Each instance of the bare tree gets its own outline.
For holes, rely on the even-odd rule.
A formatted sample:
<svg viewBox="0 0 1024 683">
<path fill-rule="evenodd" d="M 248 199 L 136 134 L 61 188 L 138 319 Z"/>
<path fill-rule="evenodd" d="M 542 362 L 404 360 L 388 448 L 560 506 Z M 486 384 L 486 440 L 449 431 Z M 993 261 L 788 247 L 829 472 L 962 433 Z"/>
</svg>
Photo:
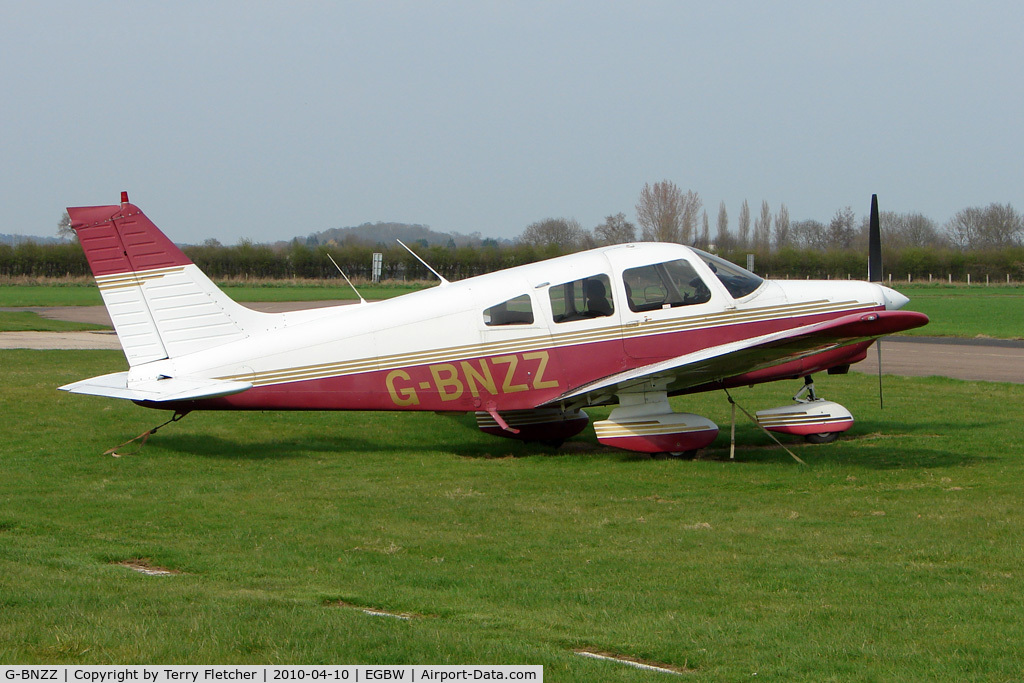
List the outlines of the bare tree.
<svg viewBox="0 0 1024 683">
<path fill-rule="evenodd" d="M 931 219 L 920 213 L 906 213 L 904 214 L 895 214 L 889 218 L 891 222 L 890 231 L 901 235 L 904 246 L 927 246 L 936 247 L 945 245 L 946 241 L 939 232 L 937 224 Z M 886 223 L 885 219 L 880 219 L 881 225 L 884 231 Z"/>
<path fill-rule="evenodd" d="M 1024 239 L 1024 218 L 1009 204 L 1002 205 L 994 203 L 986 207 L 970 207 L 959 211 L 947 225 L 947 231 L 955 245 L 963 249 L 989 249 L 1020 245 Z"/>
<path fill-rule="evenodd" d="M 748 201 L 744 200 L 740 210 L 738 222 L 738 227 L 737 246 L 742 249 L 748 248 L 750 238 L 750 211 Z"/>
<path fill-rule="evenodd" d="M 788 245 L 790 237 L 790 219 L 788 209 L 783 203 L 775 217 L 774 232 L 776 247 L 780 249 Z"/>
<path fill-rule="evenodd" d="M 988 206 L 984 212 L 983 239 L 985 246 L 992 247 L 1019 246 L 1024 240 L 1024 218 L 1008 203 L 1004 205 L 993 203 Z"/>
<path fill-rule="evenodd" d="M 920 213 L 900 213 L 883 210 L 880 214 L 880 227 L 882 243 L 886 248 L 901 248 L 917 246 L 930 247 L 940 247 L 948 244 L 947 238 L 939 232 L 938 228 L 934 221 Z M 860 228 L 860 235 L 854 247 L 866 250 L 868 242 L 868 218 L 864 216 Z"/>
<path fill-rule="evenodd" d="M 537 247 L 556 246 L 567 251 L 579 248 L 583 238 L 584 230 L 576 219 L 554 218 L 549 218 L 531 224 L 523 232 L 519 239 L 522 243 Z"/>
<path fill-rule="evenodd" d="M 725 203 L 723 200 L 720 204 L 717 221 L 717 228 L 716 247 L 722 251 L 731 247 L 732 239 L 729 230 L 729 222 Z"/>
<path fill-rule="evenodd" d="M 597 243 L 601 245 L 607 245 L 625 243 L 636 241 L 636 226 L 627 220 L 625 214 L 621 212 L 615 215 L 610 215 L 606 217 L 604 222 L 594 228 L 594 236 Z"/>
<path fill-rule="evenodd" d="M 699 195 L 691 190 L 684 194 L 675 183 L 665 180 L 652 185 L 645 183 L 636 205 L 637 221 L 641 228 L 643 239 L 648 241 L 681 242 L 687 243 L 692 240 L 696 219 L 701 203 Z"/>
<path fill-rule="evenodd" d="M 581 250 L 588 250 L 600 246 L 593 232 L 580 227 L 580 239 L 576 249 Z"/>
<path fill-rule="evenodd" d="M 702 201 L 699 195 L 691 190 L 688 190 L 682 197 L 682 205 L 683 210 L 680 225 L 680 242 L 686 244 L 692 244 L 697 237 L 696 228 L 698 213 L 702 206 Z"/>
<path fill-rule="evenodd" d="M 71 220 L 67 211 L 64 211 L 57 225 L 57 236 L 61 239 L 77 240 L 77 235 L 71 227 Z"/>
<path fill-rule="evenodd" d="M 696 241 L 697 246 L 702 249 L 707 249 L 710 243 L 710 232 L 708 215 L 706 209 L 702 213 L 701 231 L 699 236 Z"/>
<path fill-rule="evenodd" d="M 772 214 L 767 200 L 763 200 L 759 217 L 755 220 L 754 233 L 754 245 L 756 250 L 762 253 L 767 253 L 770 249 Z"/>
<path fill-rule="evenodd" d="M 829 247 L 829 239 L 827 227 L 821 222 L 814 220 L 807 220 L 793 223 L 790 231 L 792 244 L 797 247 L 824 250 Z"/>
<path fill-rule="evenodd" d="M 828 234 L 830 246 L 841 248 L 850 248 L 852 247 L 857 234 L 855 227 L 855 215 L 851 207 L 847 206 L 845 208 L 838 210 L 831 220 L 828 229 Z"/>
<path fill-rule="evenodd" d="M 971 249 L 980 230 L 983 210 L 979 207 L 968 207 L 957 212 L 947 225 L 946 228 L 951 240 L 955 246 L 961 249 Z"/>
</svg>

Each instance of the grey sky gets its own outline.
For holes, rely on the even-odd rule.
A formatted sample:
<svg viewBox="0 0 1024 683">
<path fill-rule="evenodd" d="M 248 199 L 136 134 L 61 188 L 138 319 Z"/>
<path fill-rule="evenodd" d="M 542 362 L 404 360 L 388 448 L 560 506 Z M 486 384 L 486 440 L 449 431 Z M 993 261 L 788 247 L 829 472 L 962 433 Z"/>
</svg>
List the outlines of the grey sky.
<svg viewBox="0 0 1024 683">
<path fill-rule="evenodd" d="M 116 203 L 122 188 L 176 241 L 272 241 L 330 228 L 380 220 L 424 223 L 436 229 L 514 238 L 532 221 L 554 216 L 576 217 L 588 229 L 620 210 L 632 219 L 642 184 L 667 179 L 700 193 L 714 229 L 719 202 L 725 200 L 733 226 L 744 198 L 756 215 L 762 200 L 788 206 L 793 220 L 826 220 L 847 204 L 862 216 L 874 191 L 885 210 L 920 211 L 942 224 L 960 208 L 1000 201 L 1024 210 L 1024 40 L 1024 3 L 1014 2 L 425 2 L 0 2 L 0 232 L 52 235 L 64 206 Z"/>
</svg>

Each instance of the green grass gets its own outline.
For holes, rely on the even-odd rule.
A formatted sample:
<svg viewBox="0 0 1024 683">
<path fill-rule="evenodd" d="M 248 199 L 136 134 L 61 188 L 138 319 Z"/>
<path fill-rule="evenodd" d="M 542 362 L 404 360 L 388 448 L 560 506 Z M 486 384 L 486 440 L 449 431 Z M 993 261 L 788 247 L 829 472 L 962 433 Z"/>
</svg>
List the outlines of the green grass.
<svg viewBox="0 0 1024 683">
<path fill-rule="evenodd" d="M 37 284 L 6 284 L 0 285 L 0 307 L 70 306 L 86 306 L 103 304 L 99 290 L 94 283 L 86 284 L 58 284 L 58 280 L 52 284 L 43 285 Z"/>
<path fill-rule="evenodd" d="M 903 286 L 898 289 L 912 300 L 905 309 L 926 313 L 931 320 L 927 326 L 909 331 L 908 335 L 967 337 L 989 337 L 1007 339 L 1024 339 L 1024 287 L 976 287 L 923 286 L 911 287 Z"/>
<path fill-rule="evenodd" d="M 887 377 L 885 411 L 878 409 L 874 377 L 820 376 L 817 389 L 851 408 L 859 420 L 846 437 L 829 446 L 794 446 L 809 466 L 800 466 L 746 421 L 738 424 L 738 461 L 727 462 L 728 405 L 720 393 L 675 399 L 676 408 L 706 415 L 723 426 L 723 435 L 697 462 L 659 461 L 598 446 L 590 429 L 558 451 L 485 436 L 468 419 L 413 413 L 196 413 L 156 433 L 140 453 L 113 459 L 102 452 L 167 418 L 124 402 L 56 393 L 57 384 L 123 368 L 120 352 L 0 351 L 3 442 L 0 448 L 0 663 L 69 663 L 537 663 L 550 681 L 659 680 L 658 675 L 576 657 L 570 650 L 587 647 L 690 668 L 693 680 L 935 680 L 1010 680 L 1019 677 L 1024 554 L 1023 447 L 1018 436 L 1024 386 Z M 796 387 L 777 384 L 733 392 L 748 411 L 784 403 Z M 178 576 L 148 577 L 111 563 L 139 558 L 184 572 Z M 368 616 L 335 601 L 418 615 L 408 622 Z"/>
<path fill-rule="evenodd" d="M 219 283 L 227 294 L 238 302 L 284 301 L 355 300 L 357 295 L 343 282 L 333 280 L 311 285 L 308 280 L 300 284 L 293 284 L 289 281 L 269 281 L 240 284 L 236 281 Z M 53 285 L 27 284 L 0 284 L 0 307 L 69 306 L 103 305 L 98 288 L 92 283 L 72 283 L 55 280 Z M 366 300 L 384 299 L 419 290 L 429 285 L 418 283 L 385 283 L 377 285 L 356 285 L 360 292 Z"/>
<path fill-rule="evenodd" d="M 225 293 L 238 302 L 316 301 L 336 299 L 341 300 L 357 300 L 355 293 L 345 284 L 332 281 L 330 285 L 316 286 L 292 285 L 281 283 L 271 283 L 257 286 L 233 284 L 222 286 Z M 383 300 L 425 288 L 423 285 L 389 284 L 385 283 L 380 285 L 357 285 L 358 292 L 367 300 Z"/>
<path fill-rule="evenodd" d="M 10 312 L 0 311 L 0 332 L 23 331 L 54 331 L 59 332 L 93 330 L 109 330 L 109 327 L 101 325 L 47 319 L 33 312 Z"/>
</svg>

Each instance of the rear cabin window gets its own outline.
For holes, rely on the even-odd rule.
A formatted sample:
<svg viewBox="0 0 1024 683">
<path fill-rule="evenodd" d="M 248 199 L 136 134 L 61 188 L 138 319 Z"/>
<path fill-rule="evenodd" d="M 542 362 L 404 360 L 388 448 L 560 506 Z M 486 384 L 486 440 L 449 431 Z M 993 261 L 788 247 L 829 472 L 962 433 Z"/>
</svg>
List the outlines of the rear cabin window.
<svg viewBox="0 0 1024 683">
<path fill-rule="evenodd" d="M 710 300 L 711 292 L 689 262 L 681 259 L 672 261 L 628 269 L 623 272 L 623 280 L 627 294 L 629 307 L 632 311 L 637 312 L 704 303 Z"/>
<path fill-rule="evenodd" d="M 602 274 L 592 276 L 550 287 L 549 293 L 554 323 L 559 323 L 610 316 L 614 313 L 614 309 L 609 276 Z"/>
<path fill-rule="evenodd" d="M 762 278 L 743 268 L 721 258 L 700 250 L 693 249 L 709 267 L 729 292 L 732 297 L 738 299 L 750 294 L 759 288 L 764 281 Z"/>
<path fill-rule="evenodd" d="M 530 295 L 524 294 L 485 309 L 483 317 L 486 326 L 498 326 L 532 324 L 534 319 Z"/>
</svg>

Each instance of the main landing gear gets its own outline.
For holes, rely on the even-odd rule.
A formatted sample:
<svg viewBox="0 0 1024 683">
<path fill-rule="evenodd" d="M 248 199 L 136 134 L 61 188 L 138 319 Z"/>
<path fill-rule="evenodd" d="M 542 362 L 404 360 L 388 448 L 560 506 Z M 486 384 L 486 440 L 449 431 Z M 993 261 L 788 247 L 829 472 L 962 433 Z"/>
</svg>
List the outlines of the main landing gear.
<svg viewBox="0 0 1024 683">
<path fill-rule="evenodd" d="M 815 393 L 813 379 L 806 375 L 804 385 L 793 398 L 795 404 L 760 411 L 756 413 L 757 422 L 768 431 L 803 436 L 809 443 L 820 444 L 829 443 L 836 440 L 839 434 L 849 429 L 853 424 L 852 414 L 844 407 L 837 403 L 818 398 Z"/>
<path fill-rule="evenodd" d="M 618 395 L 619 406 L 613 410 L 607 419 L 593 423 L 599 443 L 626 450 L 680 458 L 694 457 L 697 451 L 713 442 L 719 431 L 718 426 L 707 418 L 694 414 L 673 412 L 669 404 L 666 391 L 657 389 L 649 391 L 624 392 Z"/>
</svg>

